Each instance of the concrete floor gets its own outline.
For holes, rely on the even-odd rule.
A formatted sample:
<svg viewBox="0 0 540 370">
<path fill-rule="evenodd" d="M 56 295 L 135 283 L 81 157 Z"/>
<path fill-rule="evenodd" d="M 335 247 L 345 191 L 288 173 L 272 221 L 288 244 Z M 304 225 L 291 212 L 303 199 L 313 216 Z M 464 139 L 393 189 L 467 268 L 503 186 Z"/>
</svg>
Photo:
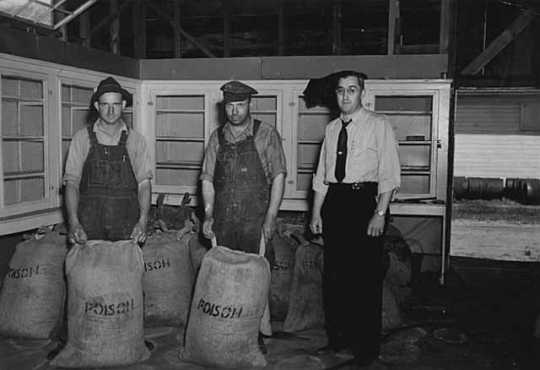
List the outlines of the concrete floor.
<svg viewBox="0 0 540 370">
<path fill-rule="evenodd" d="M 413 295 L 404 309 L 405 326 L 384 335 L 380 360 L 367 369 L 376 370 L 482 370 L 486 369 L 503 370 L 530 370 L 540 368 L 540 363 L 537 358 L 540 348 L 532 335 L 533 324 L 540 307 L 540 264 L 505 264 L 475 260 L 455 259 L 451 261 L 453 268 L 444 287 L 438 286 L 436 277 L 428 274 L 415 277 L 413 284 Z M 280 323 L 273 323 L 275 337 L 266 339 L 268 369 L 353 369 L 346 359 L 329 356 L 319 358 L 313 353 L 326 343 L 323 329 L 315 329 L 288 335 L 279 335 Z M 52 369 L 47 358 L 48 353 L 56 347 L 56 343 L 49 341 L 27 341 L 3 338 L 0 342 L 0 370 L 47 370 Z M 146 331 L 146 339 L 154 344 L 152 355 L 146 362 L 117 369 L 143 370 L 206 369 L 202 366 L 179 361 L 178 356 L 178 333 L 171 328 L 155 328 Z"/>
</svg>

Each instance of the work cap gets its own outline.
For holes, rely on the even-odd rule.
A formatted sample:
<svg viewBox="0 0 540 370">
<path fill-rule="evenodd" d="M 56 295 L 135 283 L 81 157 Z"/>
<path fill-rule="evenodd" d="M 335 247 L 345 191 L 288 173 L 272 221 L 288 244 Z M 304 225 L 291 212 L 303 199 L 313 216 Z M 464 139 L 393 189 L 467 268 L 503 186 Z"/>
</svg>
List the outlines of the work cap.
<svg viewBox="0 0 540 370">
<path fill-rule="evenodd" d="M 257 91 L 253 88 L 241 82 L 234 80 L 236 81 L 231 81 L 224 84 L 220 88 L 223 92 L 223 99 L 225 103 L 228 102 L 242 101 L 248 99 L 252 95 L 257 94 Z"/>
<path fill-rule="evenodd" d="M 132 96 L 127 90 L 123 89 L 119 83 L 112 77 L 108 77 L 101 81 L 98 86 L 91 98 L 91 106 L 98 100 L 100 96 L 106 93 L 113 92 L 122 94 L 122 99 L 126 101 L 126 106 L 132 106 Z"/>
</svg>

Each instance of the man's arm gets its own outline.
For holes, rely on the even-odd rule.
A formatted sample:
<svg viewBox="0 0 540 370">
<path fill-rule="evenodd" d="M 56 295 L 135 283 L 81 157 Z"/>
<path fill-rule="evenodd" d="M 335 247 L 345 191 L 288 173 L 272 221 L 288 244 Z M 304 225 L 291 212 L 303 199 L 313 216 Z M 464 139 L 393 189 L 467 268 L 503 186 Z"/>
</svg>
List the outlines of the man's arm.
<svg viewBox="0 0 540 370">
<path fill-rule="evenodd" d="M 212 228 L 214 220 L 213 215 L 214 206 L 215 192 L 214 186 L 212 181 L 202 179 L 202 192 L 204 208 L 205 216 L 203 224 L 203 234 L 206 238 L 211 239 L 214 237 L 214 232 L 213 234 Z"/>
<path fill-rule="evenodd" d="M 82 244 L 87 241 L 87 236 L 78 218 L 79 192 L 78 186 L 69 181 L 65 184 L 65 198 L 66 210 L 68 219 L 69 227 L 69 239 L 71 243 Z"/>
<path fill-rule="evenodd" d="M 265 219 L 263 225 L 263 232 L 266 240 L 270 240 L 275 230 L 276 224 L 276 220 L 280 205 L 281 204 L 284 192 L 285 178 L 285 173 L 280 173 L 276 175 L 272 181 L 269 205 L 267 210 Z"/>
<path fill-rule="evenodd" d="M 130 236 L 130 238 L 136 242 L 141 244 L 145 242 L 146 238 L 146 228 L 151 202 L 151 181 L 147 179 L 141 182 L 138 186 L 138 191 L 139 213 L 140 213 L 138 222 L 136 223 Z"/>
<path fill-rule="evenodd" d="M 315 191 L 314 194 L 312 214 L 310 225 L 311 232 L 314 234 L 321 234 L 323 230 L 322 229 L 322 223 L 321 210 L 326 196 L 326 192 Z"/>
</svg>

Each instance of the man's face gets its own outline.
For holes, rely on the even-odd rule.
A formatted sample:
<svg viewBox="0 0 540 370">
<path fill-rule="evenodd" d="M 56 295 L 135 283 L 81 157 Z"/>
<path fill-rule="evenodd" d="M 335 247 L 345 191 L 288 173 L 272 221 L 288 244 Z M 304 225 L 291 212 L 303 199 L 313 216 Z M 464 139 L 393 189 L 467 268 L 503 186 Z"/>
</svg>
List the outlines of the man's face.
<svg viewBox="0 0 540 370">
<path fill-rule="evenodd" d="M 244 123 L 248 116 L 250 111 L 250 98 L 242 101 L 228 102 L 225 105 L 225 110 L 227 118 L 230 123 L 234 125 L 240 125 Z"/>
<path fill-rule="evenodd" d="M 364 94 L 364 90 L 360 87 L 358 79 L 356 76 L 349 76 L 342 78 L 338 81 L 338 85 L 336 88 L 336 92 L 337 102 L 340 109 L 342 113 L 346 114 L 350 114 L 354 112 L 362 106 L 362 98 Z"/>
<path fill-rule="evenodd" d="M 114 92 L 109 92 L 101 95 L 98 100 L 94 105 L 99 114 L 100 118 L 106 123 L 111 125 L 116 123 L 121 117 L 126 105 L 126 101 L 122 99 L 122 94 Z"/>
</svg>

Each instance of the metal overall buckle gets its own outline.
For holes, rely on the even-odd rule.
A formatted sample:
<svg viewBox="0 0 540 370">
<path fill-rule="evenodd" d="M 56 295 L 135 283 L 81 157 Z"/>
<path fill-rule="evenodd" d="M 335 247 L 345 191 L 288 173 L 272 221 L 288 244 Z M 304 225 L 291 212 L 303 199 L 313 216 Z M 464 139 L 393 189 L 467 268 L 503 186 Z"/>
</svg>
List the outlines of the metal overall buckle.
<svg viewBox="0 0 540 370">
<path fill-rule="evenodd" d="M 352 190 L 360 190 L 363 186 L 363 184 L 359 182 L 354 182 L 356 183 L 352 183 L 351 186 Z"/>
</svg>

